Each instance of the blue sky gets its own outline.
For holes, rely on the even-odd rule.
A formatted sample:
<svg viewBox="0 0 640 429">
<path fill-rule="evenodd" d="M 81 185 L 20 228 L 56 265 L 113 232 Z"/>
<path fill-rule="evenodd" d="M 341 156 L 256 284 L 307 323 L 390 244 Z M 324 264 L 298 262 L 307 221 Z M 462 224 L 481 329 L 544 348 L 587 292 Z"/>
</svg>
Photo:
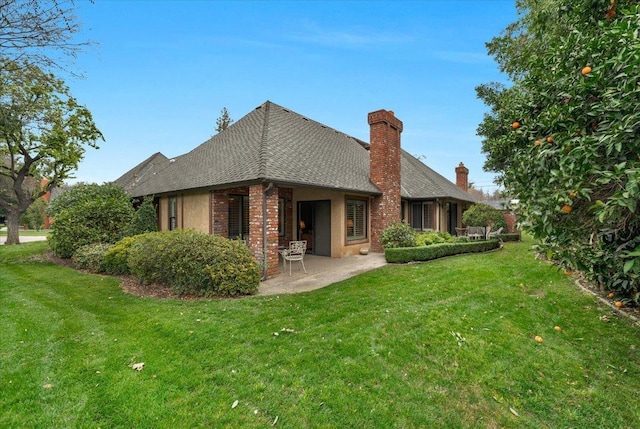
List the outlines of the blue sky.
<svg viewBox="0 0 640 429">
<path fill-rule="evenodd" d="M 350 135 L 369 141 L 368 113 L 380 109 L 392 110 L 404 124 L 402 147 L 454 182 L 454 168 L 462 161 L 470 170 L 470 180 L 486 191 L 493 191 L 492 174 L 481 171 L 485 159 L 476 129 L 486 109 L 476 97 L 474 88 L 481 83 L 506 80 L 486 52 L 485 43 L 516 19 L 514 1 L 354 1 L 350 2 L 202 1 L 98 1 L 78 3 L 77 15 L 83 27 L 79 38 L 96 42 L 76 59 L 73 67 L 84 74 L 84 79 L 66 79 L 75 97 L 90 109 L 106 140 L 97 151 L 89 147 L 73 181 L 98 182 L 112 181 L 158 150 L 170 158 L 187 152 L 215 134 L 215 121 L 224 106 L 235 121 L 268 100 Z"/>
</svg>

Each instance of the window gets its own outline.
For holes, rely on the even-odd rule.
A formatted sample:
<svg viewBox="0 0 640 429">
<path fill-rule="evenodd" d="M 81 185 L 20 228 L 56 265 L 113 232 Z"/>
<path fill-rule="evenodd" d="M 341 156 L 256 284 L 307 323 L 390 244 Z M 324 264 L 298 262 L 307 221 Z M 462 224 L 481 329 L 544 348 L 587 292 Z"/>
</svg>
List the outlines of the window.
<svg viewBox="0 0 640 429">
<path fill-rule="evenodd" d="M 346 203 L 346 219 L 347 241 L 361 240 L 367 238 L 367 202 L 363 200 L 348 199 Z"/>
<path fill-rule="evenodd" d="M 177 210 L 177 198 L 174 196 L 170 197 L 169 196 L 168 207 L 168 211 L 169 219 L 168 226 L 169 230 L 174 230 L 177 226 L 176 214 Z"/>
<path fill-rule="evenodd" d="M 285 202 L 285 198 L 279 198 L 278 205 L 278 228 L 279 236 L 284 236 L 285 234 Z"/>
<path fill-rule="evenodd" d="M 228 224 L 228 237 L 232 239 L 239 237 L 243 239 L 248 238 L 249 232 L 249 197 L 241 195 L 229 195 Z"/>
<path fill-rule="evenodd" d="M 416 203 L 411 203 L 411 225 L 414 229 L 421 230 L 430 230 L 435 228 L 434 202 L 420 202 Z"/>
</svg>

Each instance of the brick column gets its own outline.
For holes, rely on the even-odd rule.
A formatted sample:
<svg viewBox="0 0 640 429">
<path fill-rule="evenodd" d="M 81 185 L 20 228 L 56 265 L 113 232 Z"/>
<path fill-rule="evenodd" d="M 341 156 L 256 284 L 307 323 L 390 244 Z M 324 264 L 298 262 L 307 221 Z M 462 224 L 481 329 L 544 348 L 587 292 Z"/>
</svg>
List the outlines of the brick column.
<svg viewBox="0 0 640 429">
<path fill-rule="evenodd" d="M 263 263 L 264 240 L 263 227 L 263 215 L 266 210 L 266 232 L 267 239 L 266 243 L 267 253 L 266 257 L 267 269 L 267 278 L 275 276 L 279 273 L 278 248 L 278 191 L 276 187 L 272 187 L 266 194 L 266 198 L 264 198 L 267 185 L 259 184 L 249 186 L 249 241 L 250 247 L 257 261 L 261 264 Z"/>
<path fill-rule="evenodd" d="M 228 194 L 226 190 L 219 190 L 211 192 L 211 214 L 212 212 L 211 221 L 212 219 L 211 231 L 214 235 L 218 235 L 223 237 L 228 238 L 229 211 Z"/>
</svg>

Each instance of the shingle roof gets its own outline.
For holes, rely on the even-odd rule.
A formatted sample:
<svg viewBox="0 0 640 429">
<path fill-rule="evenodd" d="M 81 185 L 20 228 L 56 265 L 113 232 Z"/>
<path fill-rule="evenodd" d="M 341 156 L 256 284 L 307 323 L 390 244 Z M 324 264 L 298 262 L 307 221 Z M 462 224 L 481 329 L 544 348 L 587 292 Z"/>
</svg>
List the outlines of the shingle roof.
<svg viewBox="0 0 640 429">
<path fill-rule="evenodd" d="M 145 181 L 153 178 L 154 174 L 163 169 L 168 164 L 169 160 L 162 153 L 157 152 L 127 172 L 115 181 L 114 182 L 115 184 L 123 187 L 126 191 L 130 191 Z"/>
<path fill-rule="evenodd" d="M 403 198 L 412 199 L 443 198 L 452 198 L 464 201 L 472 202 L 476 202 L 474 198 L 468 193 L 460 189 L 453 183 L 441 175 L 407 152 L 403 150 L 401 158 L 401 194 Z"/>
<path fill-rule="evenodd" d="M 369 180 L 369 152 L 366 143 L 275 104 L 267 101 L 220 133 L 186 154 L 170 160 L 158 152 L 116 180 L 133 196 L 160 194 L 197 189 L 222 187 L 267 181 L 290 186 L 308 186 L 374 194 L 380 194 L 380 190 Z M 474 200 L 444 178 L 407 153 L 403 151 L 402 162 L 402 196 L 408 198 L 432 198 L 448 196 L 469 201 Z"/>
</svg>

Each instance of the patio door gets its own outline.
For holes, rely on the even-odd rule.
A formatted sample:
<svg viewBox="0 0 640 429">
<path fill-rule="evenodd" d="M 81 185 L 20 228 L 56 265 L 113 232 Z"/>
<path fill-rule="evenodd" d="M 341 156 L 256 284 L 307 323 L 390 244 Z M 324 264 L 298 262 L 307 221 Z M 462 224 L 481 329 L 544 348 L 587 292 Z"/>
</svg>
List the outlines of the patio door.
<svg viewBox="0 0 640 429">
<path fill-rule="evenodd" d="M 315 202 L 315 229 L 316 233 L 314 235 L 314 254 L 322 256 L 331 256 L 331 203 L 328 199 L 327 201 L 319 201 Z"/>
<path fill-rule="evenodd" d="M 324 200 L 320 201 L 302 201 L 298 203 L 298 240 L 307 240 L 307 250 L 315 255 L 326 256 L 331 256 L 331 204 L 329 200 Z"/>
<path fill-rule="evenodd" d="M 456 203 L 449 203 L 448 205 L 449 211 L 448 232 L 453 235 L 455 236 L 456 235 L 456 231 L 458 216 L 458 204 Z"/>
</svg>

